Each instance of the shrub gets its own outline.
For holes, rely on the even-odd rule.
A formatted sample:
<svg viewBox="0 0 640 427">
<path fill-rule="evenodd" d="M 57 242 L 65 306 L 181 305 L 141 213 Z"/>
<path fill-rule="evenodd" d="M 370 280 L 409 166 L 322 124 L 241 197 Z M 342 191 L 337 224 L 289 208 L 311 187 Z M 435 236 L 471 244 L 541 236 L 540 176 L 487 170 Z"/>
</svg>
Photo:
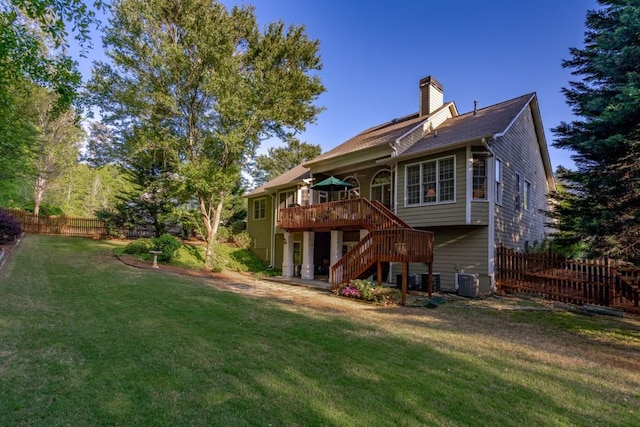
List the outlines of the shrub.
<svg viewBox="0 0 640 427">
<path fill-rule="evenodd" d="M 252 239 L 251 235 L 247 232 L 244 231 L 239 233 L 232 236 L 232 240 L 235 245 L 243 249 L 249 249 L 252 243 Z"/>
<path fill-rule="evenodd" d="M 395 303 L 397 298 L 398 290 L 391 288 L 386 288 L 380 285 L 374 284 L 366 280 L 356 279 L 340 286 L 334 291 L 337 295 L 379 303 L 385 304 L 390 303 Z"/>
<path fill-rule="evenodd" d="M 142 238 L 134 241 L 130 243 L 124 248 L 123 252 L 126 254 L 136 255 L 141 254 L 147 254 L 155 248 L 154 242 L 150 239 L 146 238 Z"/>
<path fill-rule="evenodd" d="M 233 234 L 238 234 L 246 230 L 246 221 L 244 220 L 235 220 L 237 221 L 233 221 L 230 225 L 231 230 Z"/>
<path fill-rule="evenodd" d="M 164 234 L 151 240 L 154 244 L 155 250 L 162 251 L 162 253 L 158 255 L 158 260 L 164 262 L 170 262 L 174 255 L 174 254 L 182 244 L 180 240 L 173 236 L 169 234 Z"/>
<path fill-rule="evenodd" d="M 10 242 L 14 240 L 22 233 L 22 229 L 20 224 L 18 220 L 12 215 L 6 212 L 0 211 L 0 243 L 5 243 Z"/>
<path fill-rule="evenodd" d="M 220 243 L 225 243 L 229 242 L 231 237 L 231 233 L 229 229 L 225 227 L 219 227 L 216 234 L 216 241 Z"/>
</svg>

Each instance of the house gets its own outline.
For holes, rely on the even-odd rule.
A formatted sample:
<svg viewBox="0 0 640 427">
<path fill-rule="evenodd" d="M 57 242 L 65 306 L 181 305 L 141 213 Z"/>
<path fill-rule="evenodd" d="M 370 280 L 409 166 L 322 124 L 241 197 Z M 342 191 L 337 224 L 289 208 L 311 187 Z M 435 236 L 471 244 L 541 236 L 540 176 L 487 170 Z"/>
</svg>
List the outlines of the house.
<svg viewBox="0 0 640 427">
<path fill-rule="evenodd" d="M 444 87 L 430 75 L 419 82 L 419 111 L 370 128 L 310 161 L 300 165 L 248 193 L 248 231 L 253 237 L 253 252 L 275 268 L 282 268 L 284 276 L 300 275 L 304 279 L 312 279 L 319 275 L 341 275 L 330 279 L 334 285 L 352 278 L 376 276 L 390 283 L 395 283 L 404 265 L 385 252 L 412 253 L 430 245 L 431 254 L 424 252 L 416 258 L 406 259 L 409 273 L 425 273 L 431 266 L 443 290 L 456 288 L 462 274 L 478 283 L 481 294 L 494 290 L 494 259 L 496 248 L 501 245 L 521 251 L 545 238 L 545 213 L 548 193 L 555 186 L 536 93 L 530 93 L 497 104 L 460 114 L 454 102 L 444 102 Z M 335 191 L 320 191 L 312 186 L 331 175 L 351 184 Z M 371 234 L 386 236 L 387 242 L 364 261 L 361 254 L 371 251 Z M 336 269 L 357 258 L 348 274 Z"/>
</svg>

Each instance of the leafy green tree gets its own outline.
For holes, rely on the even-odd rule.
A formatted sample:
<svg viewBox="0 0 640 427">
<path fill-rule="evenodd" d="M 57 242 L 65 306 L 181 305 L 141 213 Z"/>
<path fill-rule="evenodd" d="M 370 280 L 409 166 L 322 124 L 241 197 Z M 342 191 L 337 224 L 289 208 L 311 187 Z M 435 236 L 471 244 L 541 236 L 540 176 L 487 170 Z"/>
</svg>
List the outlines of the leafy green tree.
<svg viewBox="0 0 640 427">
<path fill-rule="evenodd" d="M 572 73 L 583 80 L 570 82 L 569 87 L 562 90 L 578 119 L 570 123 L 561 123 L 554 131 L 557 137 L 554 146 L 572 150 L 576 153 L 573 157 L 577 170 L 564 170 L 560 177 L 566 185 L 566 192 L 555 194 L 556 209 L 554 214 L 560 238 L 567 244 L 585 241 L 590 255 L 608 255 L 636 262 L 640 260 L 640 67 L 640 4 L 635 0 L 599 0 L 601 8 L 587 13 L 584 48 L 571 48 L 571 59 L 564 61 L 562 66 L 573 69 Z"/>
<path fill-rule="evenodd" d="M 28 170 L 30 148 L 36 140 L 37 132 L 33 122 L 33 115 L 27 113 L 32 110 L 30 85 L 25 80 L 17 80 L 10 87 L 6 88 L 10 100 L 0 103 L 0 180 L 10 180 L 24 176 L 24 172 Z"/>
<path fill-rule="evenodd" d="M 321 146 L 302 142 L 295 138 L 288 138 L 286 147 L 270 147 L 266 155 L 261 155 L 257 156 L 250 166 L 250 173 L 253 179 L 253 185 L 259 186 L 282 174 L 305 161 L 311 160 L 321 154 Z"/>
<path fill-rule="evenodd" d="M 47 89 L 36 87 L 32 89 L 33 94 L 32 98 L 34 113 L 34 123 L 37 133 L 35 143 L 32 147 L 31 167 L 33 188 L 34 214 L 38 215 L 43 198 L 52 181 L 60 176 L 77 162 L 79 147 L 83 134 L 82 129 L 77 125 L 74 110 L 68 109 L 59 113 L 55 112 L 58 96 L 50 93 Z"/>
<path fill-rule="evenodd" d="M 96 63 L 90 84 L 91 101 L 100 107 L 105 124 L 113 126 L 125 141 L 135 134 L 155 135 L 138 148 L 140 153 L 147 149 L 164 151 L 181 180 L 181 199 L 194 199 L 205 227 L 207 265 L 212 266 L 212 246 L 223 211 L 226 197 L 238 181 L 241 170 L 263 139 L 275 136 L 283 137 L 302 130 L 321 110 L 313 103 L 324 89 L 314 71 L 321 69 L 317 41 L 308 40 L 303 27 L 286 26 L 281 22 L 271 23 L 263 32 L 259 30 L 252 6 L 234 7 L 229 11 L 217 1 L 195 0 L 188 2 L 173 0 L 122 0 L 113 3 L 114 16 L 104 38 L 106 53 L 112 63 Z"/>
<path fill-rule="evenodd" d="M 96 18 L 95 11 L 103 8 L 102 0 L 98 0 L 93 3 L 94 9 L 90 9 L 84 2 L 76 0 L 0 0 L 0 98 L 3 102 L 7 100 L 7 88 L 11 86 L 16 79 L 26 78 L 36 84 L 53 89 L 59 96 L 60 106 L 64 109 L 70 105 L 74 98 L 81 80 L 76 63 L 68 53 L 69 35 L 73 36 L 83 49 L 90 45 L 90 31 L 92 26 L 100 24 Z M 72 28 L 72 34 L 67 29 Z"/>
</svg>

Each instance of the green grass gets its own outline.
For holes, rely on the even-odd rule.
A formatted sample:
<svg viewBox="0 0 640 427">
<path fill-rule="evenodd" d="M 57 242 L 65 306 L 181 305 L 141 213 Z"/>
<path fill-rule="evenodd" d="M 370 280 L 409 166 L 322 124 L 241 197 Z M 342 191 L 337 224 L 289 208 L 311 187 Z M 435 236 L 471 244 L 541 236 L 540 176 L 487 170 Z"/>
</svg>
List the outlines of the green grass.
<svg viewBox="0 0 640 427">
<path fill-rule="evenodd" d="M 465 308 L 367 308 L 368 319 L 310 307 L 215 290 L 203 280 L 126 267 L 111 255 L 114 244 L 89 240 L 28 235 L 0 272 L 0 425 L 271 425 L 384 426 L 541 425 L 640 426 L 640 322 L 605 318 L 585 318 L 565 313 L 500 312 Z"/>
<path fill-rule="evenodd" d="M 261 273 L 263 275 L 271 275 L 280 274 L 279 271 L 271 270 L 267 270 L 267 265 L 250 251 L 238 247 L 232 244 L 220 243 L 215 243 L 214 248 L 215 270 L 219 271 L 226 270 L 245 272 Z M 205 269 L 205 248 L 204 244 L 194 244 L 184 243 L 179 247 L 170 263 L 176 266 L 198 270 Z M 146 251 L 135 256 L 139 259 L 150 262 L 154 258 Z M 124 253 L 124 244 L 120 244 L 114 250 L 114 254 L 121 255 Z"/>
</svg>

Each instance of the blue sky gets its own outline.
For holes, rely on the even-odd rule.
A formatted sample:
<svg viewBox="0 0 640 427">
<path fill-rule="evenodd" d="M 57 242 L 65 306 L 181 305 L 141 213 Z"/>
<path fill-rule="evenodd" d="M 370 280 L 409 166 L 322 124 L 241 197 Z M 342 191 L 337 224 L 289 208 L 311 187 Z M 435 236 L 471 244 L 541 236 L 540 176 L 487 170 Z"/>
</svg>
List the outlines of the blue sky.
<svg viewBox="0 0 640 427">
<path fill-rule="evenodd" d="M 317 101 L 326 109 L 299 139 L 319 145 L 326 151 L 367 128 L 418 111 L 418 81 L 431 74 L 443 85 L 445 101 L 455 101 L 459 112 L 464 113 L 473 109 L 473 101 L 477 99 L 479 109 L 533 91 L 538 95 L 547 141 L 550 147 L 554 137 L 550 130 L 562 121 L 571 121 L 573 117 L 561 91 L 574 77 L 560 65 L 563 59 L 569 59 L 569 47 L 582 47 L 584 35 L 586 11 L 597 7 L 596 0 L 497 0 L 481 1 L 455 0 L 439 1 L 419 0 L 371 1 L 329 0 L 261 0 L 245 1 L 223 0 L 227 6 L 244 3 L 254 5 L 261 26 L 276 20 L 305 26 L 309 37 L 320 40 L 320 51 L 323 67 L 319 75 L 327 90 Z M 559 165 L 572 166 L 569 151 L 549 148 L 554 169 Z M 89 58 L 101 59 L 100 40 Z M 83 62 L 81 68 L 86 78 L 89 67 Z M 262 152 L 273 142 L 263 145 Z"/>
</svg>

